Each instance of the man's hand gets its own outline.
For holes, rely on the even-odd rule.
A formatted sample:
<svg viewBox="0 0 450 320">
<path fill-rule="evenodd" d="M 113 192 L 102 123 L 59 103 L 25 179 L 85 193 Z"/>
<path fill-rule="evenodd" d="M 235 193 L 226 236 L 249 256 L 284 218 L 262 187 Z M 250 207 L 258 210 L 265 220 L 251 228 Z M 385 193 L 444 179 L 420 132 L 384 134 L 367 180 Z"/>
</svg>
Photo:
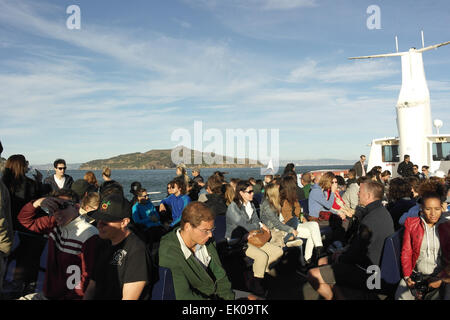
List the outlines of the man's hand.
<svg viewBox="0 0 450 320">
<path fill-rule="evenodd" d="M 429 280 L 431 281 L 428 284 L 428 286 L 435 289 L 440 287 L 442 284 L 442 280 L 440 279 L 434 278 Z"/>
<path fill-rule="evenodd" d="M 413 288 L 415 284 L 415 283 L 411 278 L 407 278 L 406 281 L 406 283 L 409 288 Z"/>
<path fill-rule="evenodd" d="M 44 199 L 40 204 L 41 208 L 45 208 L 48 209 L 50 215 L 59 210 L 60 210 L 60 206 L 62 206 L 65 201 L 66 203 L 66 200 L 61 199 L 53 197 L 47 197 L 49 198 L 44 198 Z"/>
<path fill-rule="evenodd" d="M 270 230 L 267 228 L 268 227 L 263 224 L 261 224 L 261 228 L 265 231 L 269 232 L 270 234 Z"/>
<path fill-rule="evenodd" d="M 36 208 L 40 207 L 42 203 L 46 198 L 44 197 L 42 198 L 41 198 L 33 202 L 33 207 Z"/>
</svg>

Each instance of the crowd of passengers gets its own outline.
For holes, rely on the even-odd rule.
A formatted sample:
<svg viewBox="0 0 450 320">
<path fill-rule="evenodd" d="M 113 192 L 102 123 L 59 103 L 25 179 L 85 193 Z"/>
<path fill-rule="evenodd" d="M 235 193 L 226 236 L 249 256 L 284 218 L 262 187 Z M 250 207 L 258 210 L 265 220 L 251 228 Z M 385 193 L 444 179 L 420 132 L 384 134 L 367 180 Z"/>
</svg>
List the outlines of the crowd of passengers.
<svg viewBox="0 0 450 320">
<path fill-rule="evenodd" d="M 200 174 L 200 169 L 192 169 L 192 178 L 183 164 L 177 166 L 176 175 L 167 185 L 167 196 L 160 202 L 150 200 L 150 192 L 137 181 L 132 183 L 130 189 L 133 199 L 129 201 L 121 184 L 113 179 L 110 168 L 103 169 L 101 184 L 91 170 L 76 182 L 66 172 L 66 162 L 60 158 L 54 162 L 55 173 L 43 179 L 39 171 L 29 172 L 27 159 L 22 155 L 12 155 L 5 162 L 0 183 L 0 287 L 3 299 L 42 300 L 83 299 L 108 299 L 148 300 L 152 298 L 152 289 L 159 279 L 158 267 L 170 268 L 176 300 L 219 299 L 233 300 L 237 298 L 233 278 L 241 276 L 227 267 L 234 258 L 246 273 L 242 298 L 254 300 L 267 298 L 273 278 L 282 277 L 300 277 L 324 299 L 345 299 L 345 287 L 367 292 L 368 267 L 381 265 L 385 240 L 396 235 L 401 238 L 401 278 L 387 294 L 396 299 L 450 299 L 450 225 L 448 209 L 450 175 L 411 175 L 391 179 L 391 173 L 376 167 L 367 172 L 365 166 L 357 164 L 343 176 L 328 172 L 305 172 L 298 176 L 294 164 L 288 164 L 281 175 L 264 175 L 262 180 L 232 178 L 227 181 L 224 172 L 217 171 L 205 180 Z M 279 275 L 277 266 L 289 253 L 294 251 L 294 273 Z M 42 253 L 46 247 L 47 253 L 43 290 L 38 290 L 37 285 Z M 387 293 L 383 281 L 379 293 Z"/>
</svg>

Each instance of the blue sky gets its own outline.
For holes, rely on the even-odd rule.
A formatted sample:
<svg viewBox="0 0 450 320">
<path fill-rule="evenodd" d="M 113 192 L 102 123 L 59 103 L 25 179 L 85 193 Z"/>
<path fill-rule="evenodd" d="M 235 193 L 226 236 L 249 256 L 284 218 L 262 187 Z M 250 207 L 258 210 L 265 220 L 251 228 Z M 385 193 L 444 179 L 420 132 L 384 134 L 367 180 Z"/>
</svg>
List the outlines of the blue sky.
<svg viewBox="0 0 450 320">
<path fill-rule="evenodd" d="M 71 163 L 154 149 L 167 149 L 175 146 L 170 134 L 180 127 L 193 132 L 194 121 L 203 121 L 204 130 L 215 127 L 225 133 L 225 129 L 280 129 L 280 159 L 311 159 L 324 158 L 357 159 L 360 154 L 369 152 L 368 144 L 375 138 L 397 135 L 395 108 L 401 82 L 400 58 L 352 61 L 347 57 L 394 52 L 397 34 L 401 51 L 421 46 L 420 30 L 424 30 L 426 46 L 450 40 L 450 3 L 446 0 L 429 1 L 273 0 L 170 0 L 164 1 L 130 0 L 42 1 L 0 0 L 0 138 L 5 149 L 3 157 L 22 152 L 33 164 L 48 163 L 61 156 Z M 450 45 L 424 54 L 425 69 L 431 96 L 432 117 L 445 121 L 441 132 L 448 132 L 450 96 Z M 68 30 L 66 8 L 74 4 L 81 8 L 81 30 Z M 381 30 L 367 29 L 367 7 L 377 4 L 381 10 Z"/>
</svg>

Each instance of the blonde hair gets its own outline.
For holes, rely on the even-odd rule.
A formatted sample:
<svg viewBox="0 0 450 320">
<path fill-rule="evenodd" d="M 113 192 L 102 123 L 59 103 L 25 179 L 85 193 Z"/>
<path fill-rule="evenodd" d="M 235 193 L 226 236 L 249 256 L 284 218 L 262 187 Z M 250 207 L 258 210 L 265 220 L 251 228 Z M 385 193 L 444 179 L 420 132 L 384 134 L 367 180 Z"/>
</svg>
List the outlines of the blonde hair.
<svg viewBox="0 0 450 320">
<path fill-rule="evenodd" d="M 111 177 L 111 169 L 109 167 L 105 167 L 102 172 L 102 176 L 103 175 L 109 178 Z"/>
<path fill-rule="evenodd" d="M 230 184 L 226 184 L 225 190 L 226 188 L 225 194 L 226 204 L 227 206 L 231 204 L 234 200 L 235 196 L 235 191 L 232 185 Z"/>
<path fill-rule="evenodd" d="M 81 208 L 82 208 L 87 211 L 85 208 L 88 206 L 92 208 L 97 208 L 99 205 L 100 200 L 100 196 L 99 193 L 95 192 L 88 193 L 83 199 L 81 203 Z"/>
<path fill-rule="evenodd" d="M 319 185 L 323 190 L 327 190 L 331 189 L 333 179 L 336 177 L 334 173 L 332 172 L 327 172 L 320 178 L 319 183 Z"/>
<path fill-rule="evenodd" d="M 280 192 L 279 190 L 280 186 L 276 184 L 270 184 L 266 186 L 265 191 L 265 197 L 269 203 L 272 208 L 279 214 L 281 210 L 280 197 Z"/>
</svg>

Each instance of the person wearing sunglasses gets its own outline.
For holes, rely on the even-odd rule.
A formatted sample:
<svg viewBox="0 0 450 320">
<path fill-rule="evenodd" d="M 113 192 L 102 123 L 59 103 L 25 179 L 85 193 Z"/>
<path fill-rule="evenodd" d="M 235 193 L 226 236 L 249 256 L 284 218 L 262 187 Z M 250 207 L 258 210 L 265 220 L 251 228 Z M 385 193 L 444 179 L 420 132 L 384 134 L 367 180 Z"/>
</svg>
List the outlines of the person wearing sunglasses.
<svg viewBox="0 0 450 320">
<path fill-rule="evenodd" d="M 137 196 L 137 202 L 133 205 L 132 210 L 132 218 L 135 224 L 143 228 L 147 239 L 149 243 L 159 242 L 161 236 L 165 233 L 161 223 L 159 214 L 153 204 L 146 189 L 142 188 L 136 192 Z"/>
<path fill-rule="evenodd" d="M 204 203 L 198 202 L 192 202 L 183 209 L 180 226 L 162 237 L 159 249 L 159 266 L 171 269 L 172 274 L 176 300 L 234 300 L 235 295 L 231 288 L 231 284 L 221 262 L 213 241 L 210 241 L 213 235 L 214 227 L 214 214 Z"/>
<path fill-rule="evenodd" d="M 46 178 L 44 181 L 44 185 L 46 185 L 47 192 L 49 193 L 63 189 L 70 189 L 74 181 L 70 175 L 65 174 L 67 167 L 66 163 L 64 159 L 58 159 L 54 161 L 54 166 L 55 174 Z"/>
<path fill-rule="evenodd" d="M 250 231 L 261 230 L 270 233 L 268 227 L 262 223 L 252 202 L 253 198 L 253 187 L 249 181 L 239 181 L 236 187 L 236 191 L 234 200 L 228 207 L 226 214 L 226 230 L 225 237 L 229 242 L 233 239 L 240 239 L 247 241 L 245 253 L 248 257 L 254 260 L 253 265 L 253 277 L 249 284 L 249 289 L 255 294 L 259 296 L 264 296 L 266 292 L 264 280 L 265 273 L 272 273 L 274 269 L 270 270 L 269 266 L 283 255 L 283 251 L 280 247 L 267 242 L 260 247 L 253 245 L 248 241 L 251 237 L 256 236 L 256 233 Z"/>
</svg>

